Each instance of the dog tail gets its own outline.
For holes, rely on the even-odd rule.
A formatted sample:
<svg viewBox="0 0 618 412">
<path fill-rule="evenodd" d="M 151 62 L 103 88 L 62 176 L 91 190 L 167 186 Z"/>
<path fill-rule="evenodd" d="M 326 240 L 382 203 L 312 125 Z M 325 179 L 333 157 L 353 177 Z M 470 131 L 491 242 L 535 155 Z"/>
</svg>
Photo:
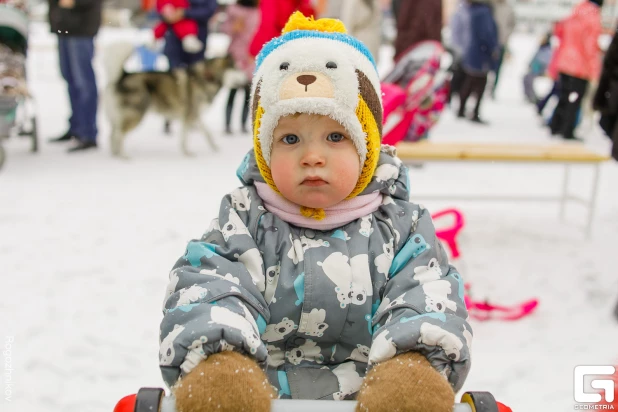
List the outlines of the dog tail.
<svg viewBox="0 0 618 412">
<path fill-rule="evenodd" d="M 108 84 L 114 83 L 118 81 L 124 72 L 124 65 L 127 60 L 135 50 L 135 45 L 129 42 L 117 42 L 106 47 L 103 53 L 103 62 Z"/>
</svg>

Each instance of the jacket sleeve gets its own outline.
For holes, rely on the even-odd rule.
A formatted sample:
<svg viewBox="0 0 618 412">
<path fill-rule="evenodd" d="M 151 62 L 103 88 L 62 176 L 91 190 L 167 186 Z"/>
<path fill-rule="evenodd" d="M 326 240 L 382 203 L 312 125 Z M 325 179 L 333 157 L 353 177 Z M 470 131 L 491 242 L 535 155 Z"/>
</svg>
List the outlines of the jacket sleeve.
<svg viewBox="0 0 618 412">
<path fill-rule="evenodd" d="M 419 217 L 414 223 L 408 239 L 394 256 L 385 287 L 381 294 L 381 302 L 373 318 L 373 337 L 369 357 L 370 365 L 389 359 L 397 354 L 412 351 L 419 352 L 426 356 L 434 368 L 449 380 L 455 391 L 461 388 L 469 371 L 470 365 L 470 348 L 472 336 L 471 328 L 467 321 L 468 315 L 464 300 L 464 284 L 461 276 L 453 266 L 449 265 L 445 251 L 437 238 L 429 212 L 418 206 L 411 214 Z"/>
<path fill-rule="evenodd" d="M 171 387 L 181 375 L 187 374 L 200 362 L 211 354 L 227 350 L 234 350 L 251 356 L 259 363 L 266 363 L 267 351 L 259 336 L 264 331 L 270 316 L 263 294 L 265 287 L 265 278 L 262 257 L 250 232 L 250 224 L 240 216 L 247 217 L 247 212 L 233 208 L 232 198 L 229 194 L 222 202 L 218 218 L 213 221 L 209 229 L 201 239 L 190 241 L 183 256 L 178 259 L 171 272 L 163 309 L 164 316 L 160 328 L 160 366 L 164 380 Z"/>
<path fill-rule="evenodd" d="M 214 14 L 218 5 L 216 0 L 191 0 L 189 8 L 185 10 L 185 18 L 194 20 L 198 22 L 198 24 L 205 24 Z"/>
<path fill-rule="evenodd" d="M 249 47 L 249 52 L 252 57 L 256 57 L 264 45 L 266 43 L 279 34 L 282 27 L 277 32 L 277 20 L 276 18 L 277 14 L 276 10 L 277 6 L 274 0 L 261 0 L 259 8 L 260 8 L 261 17 L 259 26 L 254 35 Z"/>
<path fill-rule="evenodd" d="M 601 71 L 601 67 L 602 63 L 600 50 L 598 41 L 602 31 L 600 23 L 593 25 L 588 36 L 583 39 L 584 45 L 584 51 L 586 55 L 586 60 L 589 61 L 591 78 L 588 80 L 594 81 L 598 81 Z"/>
</svg>

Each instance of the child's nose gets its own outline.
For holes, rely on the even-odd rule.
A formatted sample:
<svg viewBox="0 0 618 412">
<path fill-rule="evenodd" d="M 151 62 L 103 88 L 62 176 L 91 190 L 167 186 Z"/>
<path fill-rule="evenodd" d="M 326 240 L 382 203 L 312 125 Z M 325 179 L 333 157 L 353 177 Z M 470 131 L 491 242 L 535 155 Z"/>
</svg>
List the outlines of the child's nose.
<svg viewBox="0 0 618 412">
<path fill-rule="evenodd" d="M 325 163 L 325 157 L 318 152 L 316 151 L 309 151 L 303 156 L 302 160 L 302 164 L 305 166 L 323 166 Z"/>
</svg>

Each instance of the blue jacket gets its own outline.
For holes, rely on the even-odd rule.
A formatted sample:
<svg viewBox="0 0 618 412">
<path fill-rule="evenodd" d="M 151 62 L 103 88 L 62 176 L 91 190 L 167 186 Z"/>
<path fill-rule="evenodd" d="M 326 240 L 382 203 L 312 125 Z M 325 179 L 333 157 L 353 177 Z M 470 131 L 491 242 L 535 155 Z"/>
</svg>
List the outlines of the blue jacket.
<svg viewBox="0 0 618 412">
<path fill-rule="evenodd" d="M 199 52 L 194 54 L 185 52 L 182 48 L 181 41 L 174 34 L 172 30 L 167 30 L 165 37 L 165 46 L 163 52 L 169 60 L 170 69 L 181 66 L 187 66 L 204 59 L 205 47 Z M 208 22 L 215 12 L 217 7 L 217 0 L 189 0 L 190 6 L 185 12 L 185 17 L 194 20 L 198 23 L 198 38 L 206 45 L 208 30 Z"/>
<path fill-rule="evenodd" d="M 489 5 L 477 3 L 473 3 L 469 6 L 470 20 L 470 36 L 463 59 L 463 66 L 466 71 L 472 73 L 483 74 L 496 69 L 499 53 L 498 30 Z"/>
</svg>

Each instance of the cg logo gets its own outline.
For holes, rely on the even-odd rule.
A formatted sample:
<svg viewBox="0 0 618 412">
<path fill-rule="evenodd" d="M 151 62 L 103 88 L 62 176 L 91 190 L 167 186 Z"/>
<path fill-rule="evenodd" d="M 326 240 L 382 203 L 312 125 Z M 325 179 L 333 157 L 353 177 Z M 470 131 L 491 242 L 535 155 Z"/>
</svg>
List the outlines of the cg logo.
<svg viewBox="0 0 618 412">
<path fill-rule="evenodd" d="M 583 403 L 597 403 L 601 401 L 602 397 L 600 393 L 588 393 L 584 392 L 584 375 L 613 375 L 616 370 L 614 366 L 601 366 L 583 365 L 575 367 L 574 372 L 574 398 L 576 402 Z M 610 379 L 593 379 L 590 384 L 591 388 L 604 390 L 605 401 L 610 402 L 614 402 L 614 381 Z"/>
</svg>

